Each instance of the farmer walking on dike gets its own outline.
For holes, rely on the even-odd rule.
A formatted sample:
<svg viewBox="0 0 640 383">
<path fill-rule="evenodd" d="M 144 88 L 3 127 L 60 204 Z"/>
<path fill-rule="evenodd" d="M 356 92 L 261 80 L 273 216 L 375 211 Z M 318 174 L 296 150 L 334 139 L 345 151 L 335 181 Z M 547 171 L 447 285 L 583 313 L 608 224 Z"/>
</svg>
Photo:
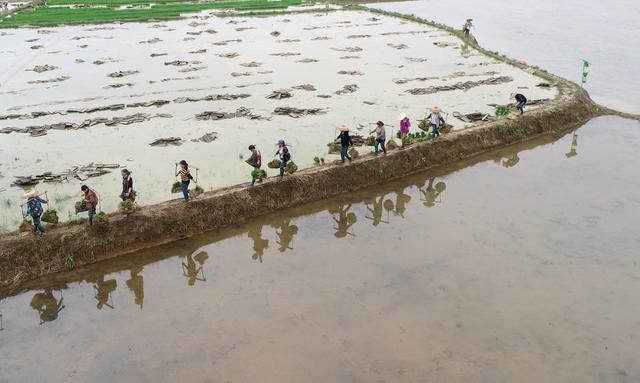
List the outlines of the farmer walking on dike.
<svg viewBox="0 0 640 383">
<path fill-rule="evenodd" d="M 430 113 L 425 119 L 429 120 L 432 127 L 432 137 L 434 138 L 439 137 L 440 133 L 439 130 L 441 126 L 445 123 L 444 119 L 441 114 L 442 111 L 438 106 L 431 108 Z"/>
<path fill-rule="evenodd" d="M 252 166 L 255 169 L 252 173 L 252 179 L 251 186 L 254 186 L 256 179 L 258 178 L 260 183 L 262 181 L 262 177 L 259 175 L 261 167 L 261 152 L 257 149 L 255 145 L 251 145 L 247 148 L 252 153 L 250 158 L 247 161 L 248 164 Z"/>
<path fill-rule="evenodd" d="M 512 97 L 514 97 L 516 101 L 516 106 L 517 110 L 519 110 L 522 116 L 524 113 L 524 106 L 526 105 L 527 101 L 526 97 L 522 94 L 518 93 L 512 93 Z"/>
<path fill-rule="evenodd" d="M 474 20 L 472 19 L 467 19 L 463 26 L 463 30 L 465 37 L 469 37 L 471 28 L 473 27 L 472 21 Z"/>
<path fill-rule="evenodd" d="M 345 125 L 341 125 L 339 129 L 340 133 L 336 139 L 336 140 L 340 140 L 341 149 L 340 154 L 342 162 L 345 163 L 346 158 L 351 162 L 352 160 L 348 153 L 349 146 L 353 146 L 353 142 L 349 134 L 349 128 Z"/>
<path fill-rule="evenodd" d="M 378 121 L 376 124 L 376 128 L 372 131 L 370 131 L 370 134 L 374 132 L 376 133 L 376 137 L 374 143 L 374 147 L 375 155 L 377 156 L 379 151 L 378 149 L 379 145 L 386 156 L 387 152 L 385 143 L 386 141 L 386 132 L 383 121 Z"/>
<path fill-rule="evenodd" d="M 279 155 L 281 163 L 280 166 L 280 175 L 281 179 L 283 178 L 285 171 L 287 163 L 287 162 L 291 160 L 291 156 L 288 148 L 283 139 L 281 139 L 277 141 L 278 150 L 275 154 L 275 155 Z"/>
<path fill-rule="evenodd" d="M 129 200 L 133 202 L 135 198 L 135 194 L 133 188 L 133 181 L 131 176 L 131 172 L 126 168 L 121 170 L 122 180 L 122 192 L 120 196 L 123 202 Z"/>
<path fill-rule="evenodd" d="M 41 223 L 40 219 L 43 213 L 43 203 L 47 203 L 49 202 L 39 197 L 39 193 L 35 191 L 31 191 L 22 197 L 27 198 L 26 209 L 26 214 L 32 218 L 34 234 L 39 235 L 44 235 L 45 231 Z"/>
<path fill-rule="evenodd" d="M 189 170 L 189 164 L 184 160 L 179 161 L 180 169 L 176 174 L 176 176 L 180 176 L 181 184 L 181 189 L 183 194 L 184 202 L 189 202 L 189 186 L 190 182 L 193 178 Z"/>
<path fill-rule="evenodd" d="M 400 123 L 400 136 L 401 142 L 403 142 L 404 144 L 404 139 L 408 134 L 410 130 L 411 124 L 409 119 L 406 114 L 402 113 L 399 117 Z"/>
<path fill-rule="evenodd" d="M 81 192 L 82 190 L 88 209 L 89 226 L 93 226 L 93 216 L 95 216 L 98 203 L 98 197 L 95 191 L 85 185 L 81 185 Z"/>
</svg>

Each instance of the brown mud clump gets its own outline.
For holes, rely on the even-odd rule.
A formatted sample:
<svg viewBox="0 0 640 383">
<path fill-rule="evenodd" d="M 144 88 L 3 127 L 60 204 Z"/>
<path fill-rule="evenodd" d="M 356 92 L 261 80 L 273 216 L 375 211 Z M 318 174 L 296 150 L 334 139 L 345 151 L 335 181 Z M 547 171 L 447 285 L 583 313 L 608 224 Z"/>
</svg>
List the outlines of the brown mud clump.
<svg viewBox="0 0 640 383">
<path fill-rule="evenodd" d="M 433 86 L 426 88 L 415 88 L 404 91 L 413 95 L 423 95 L 436 93 L 445 91 L 460 90 L 465 90 L 484 85 L 494 85 L 513 81 L 513 78 L 506 76 L 502 76 L 478 81 L 470 81 L 449 85 L 437 86 Z"/>
<path fill-rule="evenodd" d="M 137 70 L 128 70 L 126 71 L 119 71 L 108 74 L 107 77 L 115 78 L 119 78 L 123 77 L 128 76 L 139 73 L 139 71 Z"/>
<path fill-rule="evenodd" d="M 287 89 L 279 89 L 281 90 L 276 90 L 274 91 L 270 94 L 265 97 L 268 99 L 283 99 L 292 97 L 294 95 Z"/>
<path fill-rule="evenodd" d="M 310 115 L 314 115 L 325 114 L 326 110 L 319 108 L 309 108 L 303 109 L 291 107 L 279 107 L 274 110 L 273 115 L 285 115 L 293 118 L 297 118 Z"/>
</svg>

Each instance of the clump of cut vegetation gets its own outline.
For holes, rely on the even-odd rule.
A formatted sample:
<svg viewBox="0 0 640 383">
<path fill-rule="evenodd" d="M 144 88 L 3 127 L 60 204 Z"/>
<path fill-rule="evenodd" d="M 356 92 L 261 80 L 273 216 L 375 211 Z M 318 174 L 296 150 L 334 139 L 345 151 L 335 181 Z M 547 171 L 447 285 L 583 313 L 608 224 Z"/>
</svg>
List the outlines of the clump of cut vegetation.
<svg viewBox="0 0 640 383">
<path fill-rule="evenodd" d="M 59 218 L 55 209 L 47 209 L 42 215 L 41 220 L 44 222 L 52 224 L 56 224 L 59 222 Z"/>
<path fill-rule="evenodd" d="M 182 186 L 180 181 L 177 181 L 173 183 L 171 189 L 171 193 L 179 193 L 181 190 Z"/>
<path fill-rule="evenodd" d="M 192 198 L 194 198 L 204 193 L 204 189 L 201 186 L 197 185 L 194 189 L 190 190 L 189 193 Z"/>
<path fill-rule="evenodd" d="M 508 107 L 506 106 L 497 106 L 495 109 L 495 116 L 498 117 L 504 116 L 508 115 L 510 111 Z"/>
</svg>

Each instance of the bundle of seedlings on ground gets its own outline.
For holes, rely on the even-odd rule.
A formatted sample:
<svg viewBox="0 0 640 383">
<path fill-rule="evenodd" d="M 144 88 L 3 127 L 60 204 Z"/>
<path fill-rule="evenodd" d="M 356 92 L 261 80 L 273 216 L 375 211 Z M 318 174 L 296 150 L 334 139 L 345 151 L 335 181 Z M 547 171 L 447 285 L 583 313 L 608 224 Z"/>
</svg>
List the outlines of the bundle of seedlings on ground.
<svg viewBox="0 0 640 383">
<path fill-rule="evenodd" d="M 258 180 L 260 182 L 262 182 L 263 179 L 267 178 L 267 173 L 265 170 L 261 169 L 256 169 L 251 172 L 252 179 L 253 178 L 254 178 Z"/>
<path fill-rule="evenodd" d="M 105 224 L 108 223 L 108 217 L 104 211 L 101 211 L 97 213 L 95 217 L 97 223 Z"/>
<path fill-rule="evenodd" d="M 421 119 L 418 125 L 418 128 L 426 132 L 428 132 L 430 128 L 430 125 L 426 119 L 423 119 L 422 121 Z"/>
<path fill-rule="evenodd" d="M 498 117 L 504 116 L 508 115 L 510 111 L 508 106 L 498 105 L 500 106 L 496 106 L 495 111 L 495 116 Z"/>
<path fill-rule="evenodd" d="M 81 213 L 79 212 L 84 212 L 89 210 L 89 208 L 87 204 L 87 201 L 83 199 L 84 200 L 79 201 L 75 203 L 75 208 L 76 214 Z"/>
<path fill-rule="evenodd" d="M 277 169 L 280 167 L 281 163 L 281 161 L 277 159 L 274 159 L 268 163 L 267 166 L 272 169 Z"/>
<path fill-rule="evenodd" d="M 181 182 L 179 181 L 177 181 L 173 183 L 171 189 L 171 193 L 177 193 L 181 192 L 182 188 Z"/>
<path fill-rule="evenodd" d="M 42 221 L 48 223 L 52 224 L 56 224 L 59 222 L 59 218 L 55 209 L 47 209 L 43 214 L 41 218 Z"/>
<path fill-rule="evenodd" d="M 298 166 L 292 161 L 289 161 L 286 166 L 286 170 L 288 174 L 292 174 L 296 172 L 298 170 Z"/>
<path fill-rule="evenodd" d="M 194 198 L 204 193 L 204 189 L 200 186 L 198 184 L 195 188 L 189 191 L 191 198 Z"/>
<path fill-rule="evenodd" d="M 375 137 L 373 136 L 368 136 L 364 141 L 364 145 L 367 146 L 375 146 Z"/>
<path fill-rule="evenodd" d="M 323 157 L 319 157 L 315 156 L 313 160 L 315 165 L 323 165 L 325 163 L 325 159 Z"/>
<path fill-rule="evenodd" d="M 352 159 L 356 159 L 358 158 L 360 154 L 356 148 L 352 147 L 349 151 L 348 153 L 349 155 Z"/>
<path fill-rule="evenodd" d="M 124 213 L 128 213 L 133 212 L 136 208 L 135 204 L 131 201 L 130 200 L 126 200 L 121 202 L 120 203 L 118 209 L 119 212 Z"/>
<path fill-rule="evenodd" d="M 398 144 L 392 139 L 388 141 L 386 147 L 389 150 L 393 150 L 398 148 Z"/>
<path fill-rule="evenodd" d="M 27 232 L 32 230 L 32 223 L 31 221 L 27 219 L 23 219 L 23 220 L 19 227 L 19 231 L 22 232 Z"/>
</svg>

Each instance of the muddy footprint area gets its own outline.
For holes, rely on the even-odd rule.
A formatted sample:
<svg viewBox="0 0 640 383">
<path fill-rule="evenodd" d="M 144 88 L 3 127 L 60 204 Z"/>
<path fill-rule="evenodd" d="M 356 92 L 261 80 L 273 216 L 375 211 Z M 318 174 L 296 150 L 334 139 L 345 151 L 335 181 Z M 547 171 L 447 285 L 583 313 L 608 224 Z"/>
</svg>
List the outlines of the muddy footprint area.
<svg viewBox="0 0 640 383">
<path fill-rule="evenodd" d="M 546 87 L 535 86 L 543 81 L 529 73 L 476 54 L 462 55 L 461 42 L 428 26 L 360 11 L 338 11 L 325 14 L 302 14 L 256 18 L 220 18 L 204 13 L 198 18 L 164 22 L 160 24 L 134 23 L 99 28 L 65 27 L 69 37 L 50 47 L 49 39 L 60 35 L 61 28 L 11 30 L 3 39 L 16 48 L 11 52 L 0 52 L 0 82 L 4 86 L 0 108 L 0 198 L 10 205 L 0 213 L 0 228 L 15 228 L 21 222 L 20 197 L 26 190 L 46 188 L 62 220 L 76 219 L 73 208 L 81 181 L 77 179 L 11 187 L 19 177 L 34 176 L 91 163 L 116 163 L 133 170 L 141 206 L 173 198 L 165 186 L 174 182 L 173 165 L 183 158 L 201 167 L 199 184 L 207 190 L 236 184 L 250 179 L 251 169 L 240 159 L 249 144 L 256 144 L 265 153 L 275 152 L 274 144 L 279 138 L 289 141 L 296 164 L 302 168 L 313 166 L 315 157 L 337 158 L 337 154 L 329 154 L 326 143 L 337 135 L 336 128 L 344 123 L 363 138 L 370 136 L 368 127 L 380 119 L 386 123 L 388 138 L 397 130 L 399 113 L 406 113 L 416 127 L 431 106 L 439 106 L 454 129 L 462 129 L 478 122 L 473 115 L 493 115 L 497 106 L 511 104 L 510 94 L 517 90 L 533 100 L 554 99 L 557 93 L 553 83 Z M 84 180 L 103 195 L 101 208 L 108 212 L 116 210 L 120 185 L 116 173 Z M 137 37 L 127 45 L 113 44 L 132 35 Z M 165 145 L 148 145 L 160 139 L 172 139 Z M 30 65 L 25 65 L 15 57 L 29 58 Z"/>
</svg>

